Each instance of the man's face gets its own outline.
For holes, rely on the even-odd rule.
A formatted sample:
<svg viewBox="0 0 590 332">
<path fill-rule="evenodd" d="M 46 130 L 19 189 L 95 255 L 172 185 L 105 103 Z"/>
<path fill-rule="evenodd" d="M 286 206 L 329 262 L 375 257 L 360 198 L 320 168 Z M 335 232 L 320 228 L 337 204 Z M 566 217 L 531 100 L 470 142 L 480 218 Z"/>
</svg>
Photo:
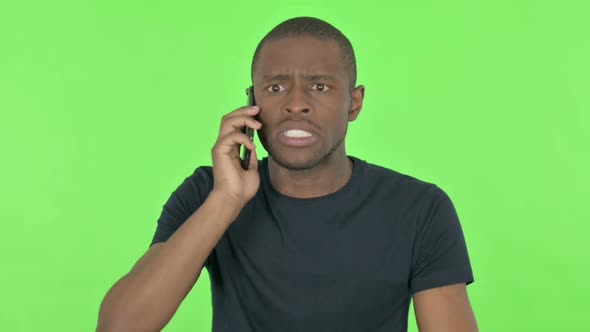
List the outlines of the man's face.
<svg viewBox="0 0 590 332">
<path fill-rule="evenodd" d="M 357 88 L 351 95 L 349 76 L 343 57 L 342 52 L 337 43 L 304 36 L 305 37 L 289 37 L 267 42 L 260 52 L 253 76 L 253 81 L 256 100 L 261 109 L 257 119 L 264 125 L 258 132 L 259 139 L 271 158 L 284 168 L 295 170 L 311 169 L 336 152 L 344 153 L 344 143 L 348 122 L 355 120 L 362 105 L 363 87 Z"/>
</svg>

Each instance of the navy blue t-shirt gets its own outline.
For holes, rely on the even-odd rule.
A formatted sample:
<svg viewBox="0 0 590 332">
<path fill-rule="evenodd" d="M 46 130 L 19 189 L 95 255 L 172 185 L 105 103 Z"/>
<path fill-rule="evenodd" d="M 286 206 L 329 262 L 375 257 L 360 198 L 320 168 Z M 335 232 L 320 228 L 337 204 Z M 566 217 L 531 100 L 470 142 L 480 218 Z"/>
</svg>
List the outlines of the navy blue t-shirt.
<svg viewBox="0 0 590 332">
<path fill-rule="evenodd" d="M 259 162 L 261 185 L 255 197 L 244 206 L 236 220 L 231 224 L 205 262 L 211 281 L 214 332 L 281 331 L 364 331 L 406 331 L 411 294 L 427 289 L 457 283 L 470 283 L 474 281 L 464 237 L 456 211 L 448 195 L 437 186 L 380 166 L 349 156 L 354 166 L 352 175 L 346 185 L 336 192 L 316 198 L 292 198 L 279 193 L 270 182 L 267 157 Z M 213 186 L 212 166 L 200 166 L 174 191 L 164 206 L 152 243 L 166 241 L 173 233 L 206 199 Z"/>
</svg>

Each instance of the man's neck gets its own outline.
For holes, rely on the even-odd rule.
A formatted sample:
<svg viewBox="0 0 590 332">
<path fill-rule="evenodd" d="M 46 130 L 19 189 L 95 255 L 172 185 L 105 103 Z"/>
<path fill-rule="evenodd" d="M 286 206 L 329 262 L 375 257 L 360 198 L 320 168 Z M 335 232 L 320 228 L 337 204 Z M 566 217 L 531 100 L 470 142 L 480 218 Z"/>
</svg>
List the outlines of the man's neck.
<svg viewBox="0 0 590 332">
<path fill-rule="evenodd" d="M 297 198 L 310 198 L 323 196 L 337 191 L 343 187 L 349 180 L 352 175 L 353 167 L 352 161 L 344 154 L 339 156 L 326 160 L 312 169 L 306 170 L 292 170 L 286 169 L 279 165 L 269 156 L 268 163 L 270 181 L 275 189 L 284 195 Z"/>
</svg>

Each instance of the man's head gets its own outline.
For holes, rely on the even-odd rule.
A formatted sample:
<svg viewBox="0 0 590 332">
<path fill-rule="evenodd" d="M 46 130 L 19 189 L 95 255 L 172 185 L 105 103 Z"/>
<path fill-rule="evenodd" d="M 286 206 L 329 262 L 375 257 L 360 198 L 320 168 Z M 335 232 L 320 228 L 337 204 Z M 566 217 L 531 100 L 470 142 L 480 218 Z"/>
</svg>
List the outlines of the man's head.
<svg viewBox="0 0 590 332">
<path fill-rule="evenodd" d="M 280 24 L 265 36 L 256 49 L 252 63 L 252 78 L 257 102 L 261 110 L 258 116 L 264 127 L 257 132 L 261 142 L 272 160 L 286 169 L 297 170 L 310 169 L 327 160 L 333 159 L 335 155 L 345 158 L 344 140 L 347 130 L 348 122 L 355 120 L 362 106 L 364 86 L 354 87 L 356 80 L 356 67 L 354 53 L 348 39 L 339 31 L 328 23 L 315 18 L 301 17 L 288 20 Z M 309 137 L 292 138 L 287 136 L 309 134 L 299 131 L 285 132 L 290 129 L 301 129 L 313 135 Z"/>
<path fill-rule="evenodd" d="M 254 74 L 261 50 L 265 44 L 274 40 L 291 37 L 312 37 L 326 41 L 332 41 L 338 44 L 341 50 L 342 60 L 348 70 L 350 87 L 351 91 L 355 87 L 357 75 L 356 60 L 355 54 L 352 45 L 346 36 L 340 31 L 329 23 L 319 19 L 311 17 L 296 17 L 285 21 L 281 23 L 274 28 L 261 40 L 256 49 L 252 60 L 251 69 L 251 75 L 253 80 Z"/>
</svg>

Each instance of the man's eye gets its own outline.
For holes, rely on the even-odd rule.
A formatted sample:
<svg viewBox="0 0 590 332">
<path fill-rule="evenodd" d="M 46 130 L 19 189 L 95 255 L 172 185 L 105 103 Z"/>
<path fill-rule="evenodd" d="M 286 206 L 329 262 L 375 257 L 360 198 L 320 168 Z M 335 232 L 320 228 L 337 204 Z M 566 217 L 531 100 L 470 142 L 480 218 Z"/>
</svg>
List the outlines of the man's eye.
<svg viewBox="0 0 590 332">
<path fill-rule="evenodd" d="M 267 89 L 271 92 L 275 92 L 274 93 L 283 91 L 285 89 L 283 88 L 278 84 L 274 84 L 272 85 Z"/>
<path fill-rule="evenodd" d="M 328 88 L 325 84 L 321 83 L 318 83 L 313 86 L 316 87 L 316 90 L 322 92 L 320 91 L 324 91 L 328 90 Z"/>
</svg>

